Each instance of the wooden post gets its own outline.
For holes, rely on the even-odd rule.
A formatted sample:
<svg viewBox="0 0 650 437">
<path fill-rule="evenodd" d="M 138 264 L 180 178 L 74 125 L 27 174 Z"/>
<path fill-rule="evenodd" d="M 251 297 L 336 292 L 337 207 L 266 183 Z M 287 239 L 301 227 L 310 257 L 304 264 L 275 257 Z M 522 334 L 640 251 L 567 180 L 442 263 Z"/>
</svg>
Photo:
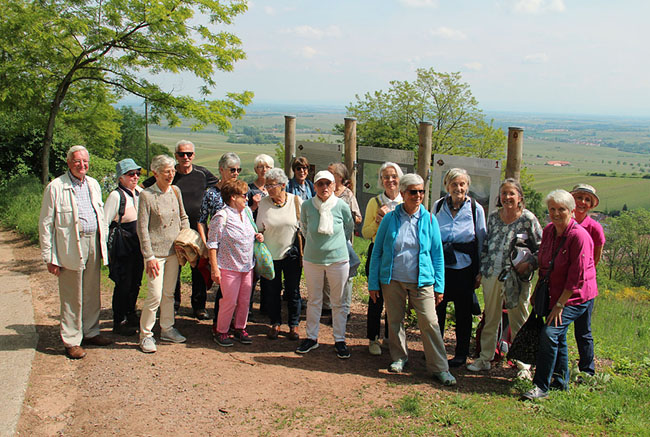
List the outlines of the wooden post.
<svg viewBox="0 0 650 437">
<path fill-rule="evenodd" d="M 345 164 L 348 170 L 350 178 L 350 188 L 352 192 L 356 194 L 356 175 L 357 153 L 357 137 L 356 128 L 357 122 L 356 118 L 346 117 L 344 120 L 344 142 Z"/>
<path fill-rule="evenodd" d="M 518 127 L 508 127 L 508 133 L 507 156 L 505 175 L 506 178 L 513 178 L 519 181 L 522 161 L 523 149 L 523 129 Z"/>
<path fill-rule="evenodd" d="M 285 115 L 285 134 L 284 138 L 285 140 L 284 147 L 285 145 L 284 164 L 284 171 L 290 180 L 293 176 L 291 168 L 292 160 L 295 157 L 296 145 L 295 133 L 296 129 L 296 116 L 292 115 Z"/>
<path fill-rule="evenodd" d="M 429 122 L 420 122 L 418 130 L 419 136 L 418 161 L 417 172 L 424 180 L 425 195 L 424 196 L 423 203 L 424 207 L 428 209 L 430 190 L 430 171 L 432 156 L 432 135 L 433 123 Z"/>
</svg>

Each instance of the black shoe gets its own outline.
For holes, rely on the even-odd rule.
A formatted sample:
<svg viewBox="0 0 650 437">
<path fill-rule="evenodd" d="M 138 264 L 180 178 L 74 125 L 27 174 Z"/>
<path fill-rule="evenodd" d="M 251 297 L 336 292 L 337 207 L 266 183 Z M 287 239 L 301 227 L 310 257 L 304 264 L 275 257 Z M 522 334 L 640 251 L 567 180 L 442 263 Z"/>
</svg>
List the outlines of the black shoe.
<svg viewBox="0 0 650 437">
<path fill-rule="evenodd" d="M 341 359 L 346 359 L 350 358 L 350 352 L 345 342 L 343 341 L 338 341 L 337 343 L 336 341 L 334 346 L 336 351 L 337 357 Z"/>
<path fill-rule="evenodd" d="M 140 312 L 138 311 L 134 311 L 134 312 L 127 314 L 126 321 L 128 326 L 134 327 L 135 328 L 139 328 L 140 322 Z"/>
<path fill-rule="evenodd" d="M 448 364 L 450 368 L 455 368 L 460 367 L 465 365 L 466 363 L 467 358 L 464 356 L 456 356 L 452 359 L 448 360 Z"/>
<path fill-rule="evenodd" d="M 206 320 L 210 319 L 209 315 L 206 309 L 200 309 L 194 311 L 194 317 L 199 320 Z"/>
<path fill-rule="evenodd" d="M 120 323 L 114 325 L 113 329 L 113 333 L 122 336 L 126 336 L 126 337 L 135 335 L 137 333 L 137 329 L 134 327 L 129 325 L 127 320 L 125 320 Z"/>
<path fill-rule="evenodd" d="M 318 348 L 319 345 L 317 341 L 310 339 L 306 339 L 301 342 L 300 346 L 296 349 L 296 353 L 301 354 L 305 354 L 314 349 Z"/>
</svg>

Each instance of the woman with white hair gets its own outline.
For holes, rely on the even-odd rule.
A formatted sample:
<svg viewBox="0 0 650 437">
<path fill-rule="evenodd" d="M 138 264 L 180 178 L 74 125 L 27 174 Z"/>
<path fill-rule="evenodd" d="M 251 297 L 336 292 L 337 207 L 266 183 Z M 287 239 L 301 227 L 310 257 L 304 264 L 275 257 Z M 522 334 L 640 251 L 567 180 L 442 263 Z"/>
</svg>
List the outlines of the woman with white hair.
<svg viewBox="0 0 650 437">
<path fill-rule="evenodd" d="M 174 327 L 174 292 L 180 264 L 174 249 L 174 241 L 182 229 L 189 228 L 189 221 L 184 208 L 180 189 L 172 185 L 175 174 L 175 162 L 170 156 L 158 155 L 153 158 L 151 166 L 156 182 L 141 193 L 139 202 L 137 226 L 137 230 L 148 279 L 148 295 L 143 305 L 140 322 L 140 349 L 146 353 L 154 353 L 157 349 L 152 330 L 156 320 L 156 312 L 160 306 L 161 340 L 177 343 L 185 342 L 186 338 Z"/>
<path fill-rule="evenodd" d="M 265 176 L 266 172 L 274 167 L 274 162 L 273 158 L 266 154 L 259 154 L 254 161 L 254 170 L 257 176 L 257 177 L 253 182 L 249 183 L 249 190 L 248 194 L 249 198 L 249 206 L 254 213 L 255 217 L 257 214 L 257 210 L 260 200 L 268 195 L 268 193 L 265 187 L 266 180 Z"/>
<path fill-rule="evenodd" d="M 425 354 L 427 368 L 438 381 L 447 386 L 456 385 L 456 380 L 449 370 L 445 348 L 436 316 L 436 304 L 442 301 L 445 287 L 443 250 L 438 221 L 421 205 L 425 192 L 423 179 L 418 174 L 406 174 L 401 179 L 399 185 L 404 202 L 383 217 L 376 235 L 371 262 L 368 288 L 371 299 L 376 300 L 381 288 L 386 306 L 390 334 L 389 339 L 390 352 L 393 361 L 388 370 L 394 373 L 401 373 L 408 361 L 408 355 L 404 322 L 407 298 L 416 312 Z"/>
<path fill-rule="evenodd" d="M 576 204 L 572 195 L 564 190 L 553 190 L 545 199 L 551 223 L 544 228 L 539 254 L 540 278 L 544 278 L 550 272 L 548 290 L 548 307 L 534 309 L 538 314 L 546 317 L 546 323 L 540 333 L 533 389 L 525 393 L 521 398 L 530 400 L 548 397 L 549 389 L 567 390 L 569 381 L 568 354 L 566 336 L 569 325 L 587 312 L 598 292 L 596 280 L 596 272 L 593 254 L 593 242 L 590 234 L 573 219 Z M 530 301 L 537 302 L 534 294 Z"/>
<path fill-rule="evenodd" d="M 448 301 L 454 303 L 456 340 L 455 355 L 449 362 L 450 367 L 464 366 L 468 355 L 472 329 L 473 304 L 475 296 L 474 291 L 480 284 L 480 277 L 479 273 L 480 261 L 479 257 L 486 234 L 485 214 L 482 206 L 469 196 L 471 177 L 464 168 L 451 168 L 445 175 L 443 181 L 447 195 L 435 202 L 433 208 L 439 223 L 445 258 L 445 281 L 446 287 L 443 300 L 437 307 L 437 315 L 441 332 L 444 336 Z"/>
<path fill-rule="evenodd" d="M 351 357 L 345 341 L 345 336 L 347 317 L 342 303 L 344 285 L 349 275 L 349 257 L 346 240 L 350 238 L 353 230 L 353 221 L 350 209 L 344 201 L 333 195 L 334 185 L 334 176 L 328 171 L 319 171 L 315 177 L 316 196 L 304 202 L 301 211 L 301 229 L 305 236 L 305 244 L 303 262 L 305 280 L 309 294 L 307 311 L 306 338 L 297 349 L 295 353 L 304 354 L 318 347 L 318 337 L 322 308 L 324 280 L 326 276 L 330 286 L 330 295 L 332 307 L 333 333 L 337 356 L 343 360 Z"/>
<path fill-rule="evenodd" d="M 395 209 L 403 200 L 399 190 L 399 180 L 404 175 L 399 165 L 392 162 L 384 162 L 378 172 L 378 187 L 383 188 L 383 192 L 369 201 L 366 207 L 366 211 L 362 229 L 362 237 L 371 240 L 367 253 L 365 276 L 369 276 L 369 268 L 371 260 L 375 237 L 380 224 L 385 215 Z M 377 356 L 382 354 L 379 337 L 381 325 L 381 317 L 384 307 L 383 293 L 380 289 L 376 297 L 369 299 L 367 314 L 367 337 L 369 341 L 369 354 Z M 389 334 L 387 322 L 385 322 L 384 338 L 386 342 Z"/>
<path fill-rule="evenodd" d="M 296 246 L 296 235 L 299 231 L 300 208 L 302 201 L 298 196 L 286 192 L 288 178 L 281 168 L 272 168 L 266 172 L 266 188 L 269 195 L 260 201 L 256 221 L 259 232 L 264 235 L 265 242 L 273 257 L 274 263 L 275 278 L 271 281 L 261 277 L 261 285 L 265 290 L 266 308 L 270 318 L 270 327 L 266 337 L 270 339 L 277 339 L 282 321 L 281 309 L 282 303 L 283 276 L 285 294 L 287 298 L 288 320 L 289 332 L 286 336 L 291 340 L 299 340 L 299 335 L 297 331 L 301 308 L 301 302 L 299 288 L 300 277 L 302 272 L 300 253 L 301 248 Z"/>
</svg>

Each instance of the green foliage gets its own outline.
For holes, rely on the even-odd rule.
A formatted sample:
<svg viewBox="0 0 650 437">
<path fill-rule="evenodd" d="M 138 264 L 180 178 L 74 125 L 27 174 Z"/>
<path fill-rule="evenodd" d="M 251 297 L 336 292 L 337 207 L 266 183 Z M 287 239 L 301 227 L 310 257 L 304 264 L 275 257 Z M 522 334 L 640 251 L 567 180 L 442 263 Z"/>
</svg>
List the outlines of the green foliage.
<svg viewBox="0 0 650 437">
<path fill-rule="evenodd" d="M 232 132 L 229 136 L 226 142 L 240 144 L 275 144 L 279 139 L 279 137 L 275 135 L 261 132 L 257 127 L 245 126 L 238 130 L 238 132 Z"/>
<path fill-rule="evenodd" d="M 440 73 L 431 68 L 417 70 L 417 77 L 414 82 L 402 81 L 391 81 L 389 91 L 377 91 L 356 97 L 356 101 L 347 106 L 347 114 L 357 118 L 357 136 L 359 145 L 402 149 L 417 150 L 418 140 L 418 126 L 421 121 L 429 121 L 433 123 L 432 152 L 497 159 L 504 155 L 506 138 L 502 130 L 494 127 L 492 121 L 488 123 L 471 92 L 469 85 L 463 82 L 460 73 Z M 335 128 L 342 133 L 342 124 Z"/>
<path fill-rule="evenodd" d="M 244 108 L 252 99 L 252 92 L 228 93 L 222 100 L 208 100 L 211 90 L 215 86 L 214 75 L 217 70 L 231 71 L 236 61 L 245 58 L 240 39 L 223 29 L 248 8 L 245 0 L 232 0 L 226 3 L 201 0 L 178 2 L 107 0 L 100 2 L 89 0 L 56 0 L 44 3 L 21 0 L 2 0 L 3 19 L 0 23 L 0 74 L 4 85 L 0 91 L 0 111 L 33 109 L 40 114 L 44 136 L 42 145 L 43 181 L 47 180 L 49 154 L 57 117 L 62 112 L 72 122 L 83 127 L 86 120 L 72 120 L 74 112 L 72 101 L 82 104 L 84 95 L 90 98 L 86 109 L 100 102 L 99 95 L 108 99 L 129 93 L 149 100 L 153 122 L 165 119 L 172 125 L 180 125 L 180 116 L 194 120 L 193 128 L 198 129 L 212 123 L 225 132 L 230 126 L 229 119 L 241 117 Z M 203 82 L 200 90 L 204 98 L 198 99 L 187 96 L 179 96 L 142 77 L 144 72 L 155 74 L 189 72 Z M 98 118 L 92 126 L 99 124 L 102 128 L 95 131 L 99 156 L 108 157 L 106 148 L 112 147 L 117 139 L 117 129 L 105 112 L 96 111 Z"/>
<path fill-rule="evenodd" d="M 0 187 L 0 224 L 5 227 L 11 228 L 16 230 L 27 237 L 33 242 L 38 242 L 38 227 L 40 210 L 43 193 L 43 187 L 36 177 L 32 175 L 21 175 L 6 180 Z"/>
<path fill-rule="evenodd" d="M 606 248 L 603 252 L 602 260 L 608 271 L 609 279 L 613 279 L 632 286 L 650 286 L 650 211 L 641 209 L 631 211 L 625 210 L 617 217 L 608 218 L 606 224 L 607 234 L 606 232 L 607 242 Z"/>
</svg>

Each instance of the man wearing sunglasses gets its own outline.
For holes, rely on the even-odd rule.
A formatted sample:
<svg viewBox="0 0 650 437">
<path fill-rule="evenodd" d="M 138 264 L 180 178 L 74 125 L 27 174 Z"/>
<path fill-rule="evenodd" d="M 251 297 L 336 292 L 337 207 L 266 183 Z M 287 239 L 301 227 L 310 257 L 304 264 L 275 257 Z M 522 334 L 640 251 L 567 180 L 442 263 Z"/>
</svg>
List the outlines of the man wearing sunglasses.
<svg viewBox="0 0 650 437">
<path fill-rule="evenodd" d="M 219 180 L 206 168 L 192 163 L 195 156 L 195 147 L 193 143 L 187 140 L 181 140 L 176 144 L 175 155 L 177 163 L 175 176 L 172 183 L 180 188 L 182 194 L 184 206 L 192 229 L 197 230 L 197 225 L 200 214 L 200 208 L 204 193 L 207 188 L 215 185 Z M 206 309 L 206 284 L 198 268 L 192 268 L 192 290 L 191 303 L 194 315 L 199 320 L 210 319 Z M 180 308 L 180 270 L 175 293 L 175 309 Z M 150 177 L 142 184 L 145 188 L 155 184 L 155 178 Z"/>
</svg>

